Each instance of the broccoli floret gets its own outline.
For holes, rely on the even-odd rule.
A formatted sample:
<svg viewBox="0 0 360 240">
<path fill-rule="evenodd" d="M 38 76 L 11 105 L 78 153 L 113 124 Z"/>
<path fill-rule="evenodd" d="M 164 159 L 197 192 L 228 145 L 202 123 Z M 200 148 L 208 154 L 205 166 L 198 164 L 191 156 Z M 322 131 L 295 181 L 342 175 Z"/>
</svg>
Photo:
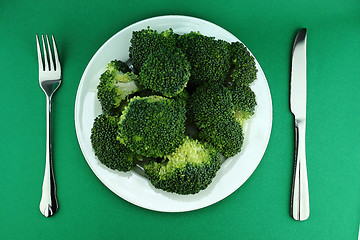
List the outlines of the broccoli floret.
<svg viewBox="0 0 360 240">
<path fill-rule="evenodd" d="M 138 76 L 130 71 L 129 67 L 123 62 L 118 60 L 114 60 L 108 64 L 105 72 L 101 75 L 99 85 L 98 83 L 97 90 L 98 88 L 97 96 L 102 108 L 104 114 L 111 115 L 116 108 L 120 107 L 122 101 L 126 99 L 126 97 L 140 90 L 139 86 L 137 84 Z"/>
<path fill-rule="evenodd" d="M 176 101 L 180 104 L 181 104 L 186 107 L 188 103 L 188 101 L 190 97 L 190 96 L 187 90 L 185 88 L 184 90 L 179 93 L 179 94 L 172 98 Z"/>
<path fill-rule="evenodd" d="M 230 60 L 229 43 L 222 40 L 217 40 L 213 37 L 209 37 L 202 34 L 198 32 L 192 32 L 179 36 L 177 46 L 181 48 L 185 54 L 191 66 L 191 75 L 189 85 L 194 86 L 198 86 L 204 83 L 209 82 L 219 82 L 223 83 L 228 75 L 230 67 Z"/>
<path fill-rule="evenodd" d="M 157 51 L 150 53 L 147 59 L 142 66 L 141 71 L 139 74 L 139 82 L 145 89 L 149 89 L 162 95 L 166 97 L 173 97 L 180 93 L 185 88 L 190 76 L 190 65 L 186 58 L 184 53 L 178 48 L 173 47 L 171 48 L 161 48 Z"/>
<path fill-rule="evenodd" d="M 131 70 L 129 66 L 124 62 L 120 60 L 114 60 L 109 63 L 108 62 L 107 68 L 110 72 L 114 72 L 118 71 L 124 73 L 131 72 Z"/>
<path fill-rule="evenodd" d="M 238 84 L 239 85 L 233 86 L 231 87 L 231 91 L 233 100 L 235 116 L 236 120 L 240 123 L 243 124 L 245 120 L 247 120 L 254 114 L 256 105 L 257 105 L 256 99 L 256 95 L 255 94 L 250 87 L 246 85 L 242 85 Z"/>
<path fill-rule="evenodd" d="M 178 147 L 174 152 L 166 156 L 163 161 L 159 163 L 154 161 L 144 167 L 146 173 L 149 179 L 154 186 L 165 191 L 184 195 L 189 194 L 194 194 L 208 187 L 208 186 L 212 181 L 220 167 L 221 162 L 219 153 L 210 145 L 192 139 L 186 138 L 183 144 Z"/>
<path fill-rule="evenodd" d="M 257 75 L 257 70 L 254 57 L 250 53 L 246 47 L 240 42 L 233 42 L 230 44 L 231 60 L 231 73 L 230 75 L 232 84 L 240 84 L 249 85 L 256 79 Z"/>
<path fill-rule="evenodd" d="M 212 125 L 199 131 L 199 137 L 200 139 L 209 143 L 218 151 L 223 154 L 223 156 L 227 158 L 235 155 L 240 152 L 243 144 L 244 137 L 242 129 L 242 125 L 234 119 L 227 121 L 222 121 L 215 123 Z"/>
<path fill-rule="evenodd" d="M 197 90 L 190 97 L 188 105 L 188 112 L 190 117 L 200 129 L 205 128 L 217 122 L 221 121 L 225 121 L 234 117 L 234 107 L 231 93 L 228 88 L 225 87 L 221 84 L 205 84 L 195 89 Z"/>
<path fill-rule="evenodd" d="M 171 29 L 165 31 L 159 32 L 148 27 L 147 29 L 143 29 L 139 31 L 133 31 L 132 36 L 130 41 L 129 54 L 130 59 L 134 68 L 135 73 L 139 73 L 143 64 L 147 59 L 150 54 L 160 49 L 167 47 L 172 47 L 176 46 L 177 35 L 173 33 L 173 30 Z"/>
<path fill-rule="evenodd" d="M 185 133 L 186 108 L 173 99 L 169 99 L 161 96 L 137 97 L 131 98 L 121 115 L 119 123 L 119 132 L 118 139 L 134 152 L 140 155 L 148 157 L 162 157 L 174 151 L 183 141 Z"/>
<path fill-rule="evenodd" d="M 236 120 L 240 119 L 240 108 L 242 103 L 239 101 L 235 104 L 232 91 L 228 88 L 220 84 L 206 84 L 197 88 L 190 98 L 188 107 L 190 117 L 198 128 L 198 135 L 200 139 L 211 144 L 221 153 L 226 157 L 232 156 L 239 152 L 243 143 L 243 136 L 242 125 Z M 241 97 L 239 92 L 237 97 Z"/>
<path fill-rule="evenodd" d="M 125 172 L 130 170 L 134 165 L 135 160 L 137 159 L 135 154 L 134 154 L 126 147 L 117 140 L 118 124 L 118 117 L 101 114 L 95 118 L 91 132 L 91 142 L 93 150 L 99 161 L 110 169 L 114 169 Z"/>
</svg>

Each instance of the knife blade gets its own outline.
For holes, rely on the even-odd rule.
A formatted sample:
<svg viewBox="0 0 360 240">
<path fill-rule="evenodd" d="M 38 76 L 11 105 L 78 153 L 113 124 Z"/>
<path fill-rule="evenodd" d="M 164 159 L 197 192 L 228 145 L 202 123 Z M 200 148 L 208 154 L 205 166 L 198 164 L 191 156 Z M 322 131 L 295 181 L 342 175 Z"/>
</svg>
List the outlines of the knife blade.
<svg viewBox="0 0 360 240">
<path fill-rule="evenodd" d="M 296 220 L 301 221 L 305 220 L 309 217 L 310 211 L 309 196 L 305 149 L 306 115 L 307 76 L 306 46 L 307 44 L 307 29 L 303 28 L 298 33 L 294 41 L 292 52 L 291 77 L 290 86 L 290 109 L 294 116 L 295 122 L 295 151 L 294 168 L 291 201 L 291 216 Z"/>
</svg>

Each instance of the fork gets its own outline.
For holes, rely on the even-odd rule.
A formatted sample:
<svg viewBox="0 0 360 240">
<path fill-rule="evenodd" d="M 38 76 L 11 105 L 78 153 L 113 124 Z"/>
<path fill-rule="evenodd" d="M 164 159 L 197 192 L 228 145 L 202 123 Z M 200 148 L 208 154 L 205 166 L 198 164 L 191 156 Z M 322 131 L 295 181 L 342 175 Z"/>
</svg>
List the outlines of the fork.
<svg viewBox="0 0 360 240">
<path fill-rule="evenodd" d="M 53 167 L 51 137 L 51 103 L 54 92 L 58 89 L 61 83 L 62 79 L 61 67 L 60 64 L 56 45 L 54 36 L 52 34 L 52 48 L 51 48 L 48 36 L 46 34 L 46 45 L 45 42 L 44 35 L 41 35 L 42 44 L 42 48 L 41 48 L 38 34 L 36 37 L 39 70 L 39 83 L 46 96 L 47 105 L 46 106 L 46 156 L 45 171 L 42 189 L 42 195 L 40 203 L 40 211 L 45 217 L 49 217 L 55 214 L 58 209 L 58 203 L 56 195 L 56 187 Z"/>
</svg>

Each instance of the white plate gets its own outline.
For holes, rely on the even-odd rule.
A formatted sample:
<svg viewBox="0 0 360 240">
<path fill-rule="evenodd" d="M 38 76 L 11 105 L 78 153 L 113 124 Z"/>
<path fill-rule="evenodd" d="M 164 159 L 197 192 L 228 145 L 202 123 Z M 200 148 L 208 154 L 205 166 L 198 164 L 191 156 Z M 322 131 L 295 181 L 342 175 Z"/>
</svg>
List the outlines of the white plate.
<svg viewBox="0 0 360 240">
<path fill-rule="evenodd" d="M 245 138 L 242 151 L 237 155 L 226 160 L 222 165 L 211 185 L 206 189 L 197 194 L 184 196 L 166 192 L 154 188 L 146 178 L 133 171 L 125 173 L 108 169 L 97 161 L 91 146 L 90 135 L 94 118 L 102 112 L 96 96 L 96 89 L 100 76 L 104 71 L 108 62 L 115 59 L 127 61 L 131 35 L 133 31 L 149 27 L 160 31 L 172 28 L 175 33 L 186 33 L 192 31 L 198 31 L 205 35 L 211 36 L 231 42 L 240 40 L 224 29 L 210 22 L 192 17 L 171 15 L 147 19 L 136 23 L 122 30 L 105 42 L 92 58 L 84 72 L 78 88 L 75 105 L 75 124 L 78 141 L 84 156 L 90 167 L 103 184 L 120 197 L 138 206 L 148 209 L 165 212 L 178 212 L 189 211 L 202 208 L 218 202 L 228 196 L 241 186 L 252 174 L 260 162 L 266 149 L 269 140 L 272 124 L 272 103 L 269 88 L 264 73 L 256 60 L 258 71 L 257 78 L 251 86 L 257 97 L 257 106 L 255 114 L 250 121 L 244 126 Z"/>
</svg>

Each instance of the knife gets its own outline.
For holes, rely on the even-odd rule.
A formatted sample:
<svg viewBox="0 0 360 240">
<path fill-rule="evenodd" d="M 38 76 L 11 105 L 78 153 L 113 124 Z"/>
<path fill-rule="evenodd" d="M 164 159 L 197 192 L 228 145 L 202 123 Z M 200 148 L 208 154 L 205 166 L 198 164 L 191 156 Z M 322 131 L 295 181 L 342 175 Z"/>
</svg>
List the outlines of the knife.
<svg viewBox="0 0 360 240">
<path fill-rule="evenodd" d="M 295 220 L 302 221 L 307 219 L 310 213 L 309 198 L 308 183 L 306 162 L 305 145 L 306 113 L 307 78 L 306 71 L 306 54 L 307 32 L 306 28 L 302 28 L 298 33 L 295 39 L 292 51 L 291 79 L 290 86 L 290 107 L 295 119 L 295 157 L 291 201 L 291 215 Z"/>
</svg>

